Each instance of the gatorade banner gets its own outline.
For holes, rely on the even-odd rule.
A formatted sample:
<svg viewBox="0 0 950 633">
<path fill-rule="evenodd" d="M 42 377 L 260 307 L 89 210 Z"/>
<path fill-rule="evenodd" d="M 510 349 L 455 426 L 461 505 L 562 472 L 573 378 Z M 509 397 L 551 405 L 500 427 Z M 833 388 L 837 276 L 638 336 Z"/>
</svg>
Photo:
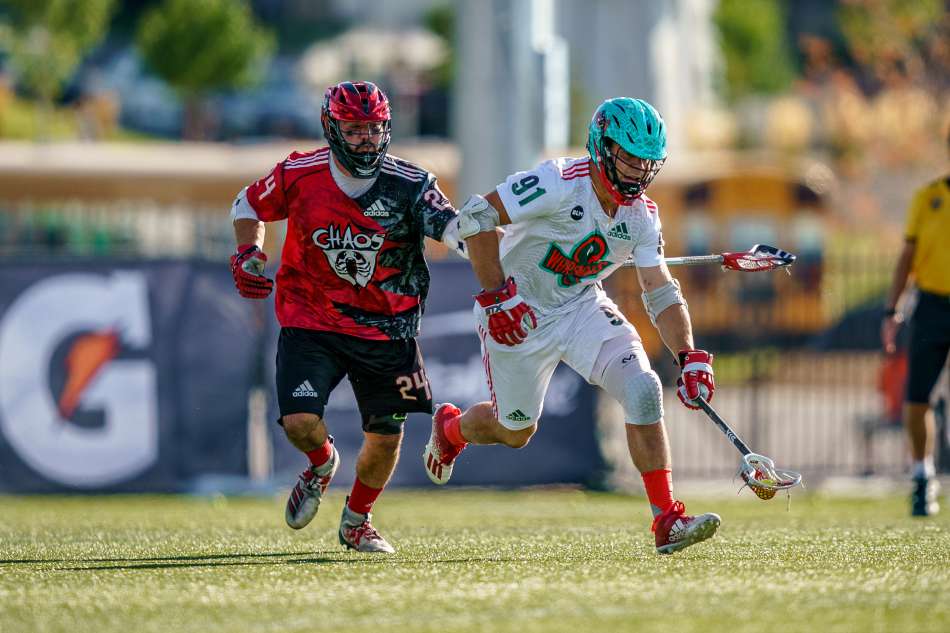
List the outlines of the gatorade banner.
<svg viewBox="0 0 950 633">
<path fill-rule="evenodd" d="M 224 265 L 183 262 L 97 262 L 84 263 L 6 263 L 0 272 L 0 492 L 172 491 L 183 489 L 192 478 L 204 473 L 245 474 L 247 465 L 247 394 L 252 382 L 259 335 L 253 307 L 233 292 L 233 282 Z"/>
<path fill-rule="evenodd" d="M 257 384 L 273 397 L 277 330 L 272 301 L 249 301 L 237 295 L 226 266 L 217 263 L 177 261 L 132 262 L 101 261 L 77 263 L 8 263 L 0 272 L 0 493 L 182 491 L 208 487 L 198 482 L 227 481 L 230 491 L 239 490 L 248 473 L 248 393 Z M 598 482 L 604 469 L 593 427 L 594 403 L 592 387 L 564 366 L 552 378 L 539 431 L 526 448 L 474 447 L 464 453 L 452 481 L 460 485 L 510 485 Z M 432 266 L 432 282 L 420 341 L 435 399 L 466 407 L 489 398 L 471 308 L 476 281 L 467 262 L 441 262 Z M 354 477 L 353 467 L 363 438 L 360 417 L 347 380 L 331 396 L 325 418 L 344 460 L 336 485 L 349 485 Z M 420 459 L 432 424 L 428 415 L 409 416 L 401 459 L 391 484 L 399 486 L 430 486 Z M 273 405 L 268 417 L 273 454 L 274 486 L 290 485 L 307 460 L 285 439 Z"/>
</svg>

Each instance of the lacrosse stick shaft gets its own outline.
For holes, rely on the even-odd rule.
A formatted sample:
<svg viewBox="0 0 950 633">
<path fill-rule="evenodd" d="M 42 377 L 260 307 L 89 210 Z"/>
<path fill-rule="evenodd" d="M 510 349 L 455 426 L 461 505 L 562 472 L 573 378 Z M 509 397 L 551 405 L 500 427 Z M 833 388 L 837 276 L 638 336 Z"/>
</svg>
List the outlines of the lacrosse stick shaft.
<svg viewBox="0 0 950 633">
<path fill-rule="evenodd" d="M 797 259 L 793 254 L 775 247 L 763 244 L 757 244 L 746 252 L 733 252 L 717 254 L 676 257 L 667 257 L 663 259 L 667 266 L 693 266 L 714 264 L 720 265 L 725 269 L 746 272 L 768 271 L 780 267 L 784 268 L 788 273 L 788 266 L 792 265 Z M 622 264 L 627 267 L 636 266 L 634 259 L 629 259 Z"/>
<path fill-rule="evenodd" d="M 720 264 L 724 261 L 722 255 L 707 255 L 703 256 L 693 256 L 675 257 L 663 258 L 667 266 L 692 266 L 712 264 Z"/>
<path fill-rule="evenodd" d="M 753 453 L 743 441 L 711 406 L 704 398 L 698 398 L 697 401 L 699 406 L 724 434 L 743 456 Z"/>
<path fill-rule="evenodd" d="M 703 255 L 699 256 L 667 257 L 663 259 L 667 266 L 693 266 L 715 264 L 722 264 L 723 260 L 723 255 Z M 624 262 L 623 266 L 628 267 L 636 266 L 635 261 L 631 259 Z"/>
</svg>

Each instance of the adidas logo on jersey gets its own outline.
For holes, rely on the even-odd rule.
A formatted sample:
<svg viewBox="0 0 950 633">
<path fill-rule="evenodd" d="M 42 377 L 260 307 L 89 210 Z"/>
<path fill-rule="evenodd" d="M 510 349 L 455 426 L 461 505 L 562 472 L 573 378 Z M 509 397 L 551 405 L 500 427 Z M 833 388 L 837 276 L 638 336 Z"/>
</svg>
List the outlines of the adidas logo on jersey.
<svg viewBox="0 0 950 633">
<path fill-rule="evenodd" d="M 306 380 L 298 386 L 294 391 L 292 395 L 294 397 L 318 397 L 317 392 L 313 388 L 309 380 Z"/>
<path fill-rule="evenodd" d="M 384 217 L 388 218 L 390 214 L 388 210 L 386 210 L 381 201 L 378 198 L 369 208 L 363 211 L 363 215 L 366 217 Z"/>
<path fill-rule="evenodd" d="M 607 236 L 612 238 L 630 241 L 632 239 L 627 227 L 625 220 L 619 224 L 608 231 Z"/>
<path fill-rule="evenodd" d="M 524 412 L 519 409 L 517 409 L 505 416 L 510 420 L 520 422 L 529 421 L 531 418 L 524 414 Z"/>
</svg>

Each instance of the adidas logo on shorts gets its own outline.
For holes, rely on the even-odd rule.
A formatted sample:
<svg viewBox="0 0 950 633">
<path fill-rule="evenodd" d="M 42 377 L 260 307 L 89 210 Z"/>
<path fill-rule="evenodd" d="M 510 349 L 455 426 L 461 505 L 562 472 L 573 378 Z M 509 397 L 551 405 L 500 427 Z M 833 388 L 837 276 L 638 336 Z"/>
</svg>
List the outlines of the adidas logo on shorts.
<svg viewBox="0 0 950 633">
<path fill-rule="evenodd" d="M 294 391 L 292 395 L 294 397 L 318 397 L 317 393 L 312 386 L 308 379 L 306 380 L 298 386 Z"/>
<path fill-rule="evenodd" d="M 632 239 L 627 227 L 625 220 L 619 224 L 611 229 L 607 232 L 607 236 L 612 238 L 625 240 L 629 241 Z"/>
<path fill-rule="evenodd" d="M 384 217 L 388 218 L 390 214 L 388 210 L 386 210 L 381 201 L 378 198 L 369 208 L 363 211 L 363 215 L 366 217 Z"/>
<path fill-rule="evenodd" d="M 506 418 L 513 421 L 520 422 L 529 421 L 531 418 L 527 416 L 524 412 L 519 409 L 517 409 L 507 415 L 506 414 Z"/>
</svg>

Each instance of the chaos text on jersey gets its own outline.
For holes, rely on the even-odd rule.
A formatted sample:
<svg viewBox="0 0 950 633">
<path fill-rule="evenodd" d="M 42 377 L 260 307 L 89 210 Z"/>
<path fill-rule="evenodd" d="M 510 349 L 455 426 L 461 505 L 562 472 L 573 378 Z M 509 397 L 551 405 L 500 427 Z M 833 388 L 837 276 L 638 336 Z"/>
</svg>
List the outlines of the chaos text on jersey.
<svg viewBox="0 0 950 633">
<path fill-rule="evenodd" d="M 327 227 L 316 229 L 312 235 L 313 242 L 322 250 L 328 259 L 330 266 L 339 277 L 358 287 L 366 287 L 372 278 L 374 273 L 378 254 L 385 240 L 385 234 L 361 232 L 350 224 L 343 228 L 331 222 Z"/>
</svg>

